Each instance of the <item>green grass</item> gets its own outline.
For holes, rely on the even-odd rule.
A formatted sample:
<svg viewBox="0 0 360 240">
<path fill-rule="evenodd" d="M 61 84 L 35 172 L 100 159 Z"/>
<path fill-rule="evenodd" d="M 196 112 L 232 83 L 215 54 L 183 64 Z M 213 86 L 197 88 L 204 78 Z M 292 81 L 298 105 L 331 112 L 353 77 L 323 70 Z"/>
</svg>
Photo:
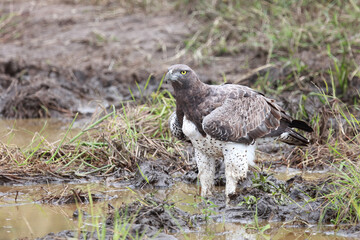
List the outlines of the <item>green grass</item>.
<svg viewBox="0 0 360 240">
<path fill-rule="evenodd" d="M 265 176 L 259 173 L 255 172 L 254 173 L 254 178 L 252 179 L 252 183 L 253 183 L 252 187 L 257 188 L 271 195 L 276 203 L 280 205 L 284 205 L 289 202 L 288 197 L 286 186 L 284 184 L 280 184 L 278 185 L 268 178 L 272 175 Z M 257 202 L 256 198 L 251 200 L 251 198 L 249 199 L 245 199 L 247 205 L 252 202 Z"/>
<path fill-rule="evenodd" d="M 287 1 L 283 0 L 271 1 L 258 0 L 254 1 L 235 0 L 231 1 L 212 1 L 196 0 L 187 5 L 187 1 L 178 1 L 181 7 L 192 7 L 192 17 L 203 22 L 204 26 L 200 28 L 195 41 L 188 41 L 187 49 L 194 51 L 201 51 L 198 55 L 209 56 L 235 53 L 243 47 L 259 47 L 267 50 L 269 55 L 268 62 L 274 57 L 293 55 L 303 49 L 325 50 L 328 43 L 334 48 L 345 50 L 342 46 L 350 47 L 359 43 L 359 39 L 355 37 L 357 33 L 356 29 L 360 21 L 358 17 L 360 13 L 359 6 L 359 1 Z"/>
<path fill-rule="evenodd" d="M 228 55 L 244 55 L 248 52 L 255 53 L 265 53 L 266 57 L 256 64 L 272 64 L 278 68 L 284 70 L 285 75 L 278 78 L 261 74 L 254 87 L 261 91 L 277 97 L 282 91 L 307 90 L 312 88 L 314 83 L 318 86 L 323 87 L 323 79 L 329 84 L 334 81 L 335 91 L 340 99 L 348 101 L 349 83 L 360 77 L 358 60 L 360 40 L 357 27 L 360 23 L 360 2 L 355 0 L 347 1 L 287 1 L 283 0 L 269 1 L 260 0 L 252 1 L 235 0 L 231 1 L 213 1 L 196 0 L 192 1 L 177 1 L 179 10 L 191 9 L 190 16 L 198 25 L 197 30 L 184 43 L 183 49 L 178 53 L 177 58 L 186 54 L 191 54 L 194 60 L 199 64 L 211 62 L 217 58 Z M 352 103 L 358 99 L 358 94 L 351 93 Z M 239 61 L 240 65 L 245 63 Z"/>
<path fill-rule="evenodd" d="M 359 91 L 353 88 L 349 88 L 349 83 L 355 80 L 357 72 L 350 72 L 350 64 L 345 60 L 340 60 L 332 55 L 329 50 L 329 54 L 332 58 L 333 66 L 328 68 L 326 72 L 321 73 L 322 79 L 322 84 L 314 84 L 314 87 L 307 90 L 308 94 L 298 94 L 299 98 L 298 112 L 294 116 L 299 119 L 307 119 L 314 130 L 310 137 L 312 145 L 308 148 L 302 149 L 297 149 L 290 158 L 290 162 L 298 162 L 297 167 L 301 166 L 304 167 L 326 165 L 348 161 L 355 162 L 359 160 L 360 156 L 358 155 L 360 143 L 360 116 L 358 113 L 359 108 L 357 102 L 360 97 Z"/>
<path fill-rule="evenodd" d="M 350 224 L 355 225 L 360 223 L 360 210 L 359 206 L 360 202 L 360 170 L 357 164 L 355 164 L 352 162 L 342 162 L 340 165 L 335 167 L 337 171 L 332 176 L 334 180 L 330 184 L 332 191 L 322 197 L 325 199 L 325 204 L 323 208 L 323 217 L 329 210 L 332 216 L 331 222 L 340 228 L 340 224 Z"/>
<path fill-rule="evenodd" d="M 267 1 L 263 0 L 249 1 L 240 0 L 226 1 L 183 0 L 171 1 L 119 1 L 119 6 L 133 12 L 142 11 L 160 12 L 163 5 L 175 12 L 183 14 L 199 24 L 194 33 L 187 37 L 175 58 L 189 54 L 197 64 L 205 64 L 215 59 L 230 55 L 242 55 L 244 50 L 254 52 L 264 52 L 266 56 L 258 64 L 269 64 L 285 71 L 279 78 L 273 78 L 270 73 L 260 74 L 253 87 L 272 96 L 288 98 L 288 92 L 297 92 L 298 110 L 293 115 L 301 119 L 309 119 L 315 131 L 310 137 L 313 143 L 307 148 L 296 148 L 288 158 L 290 166 L 308 169 L 320 166 L 329 166 L 337 171 L 332 180 L 333 192 L 325 196 L 327 203 L 323 211 L 334 211 L 333 224 L 359 223 L 359 170 L 357 164 L 360 159 L 360 149 L 359 90 L 352 84 L 360 78 L 359 55 L 360 38 L 358 28 L 360 24 L 360 1 L 353 0 L 345 1 L 287 1 L 283 0 Z M 161 82 L 156 92 L 149 96 L 144 96 L 150 80 L 150 76 L 143 89 L 136 83 L 137 90 L 130 90 L 132 101 L 124 102 L 119 109 L 112 109 L 97 116 L 77 135 L 70 139 L 67 134 L 57 144 L 49 144 L 40 135 L 36 137 L 39 142 L 21 150 L 2 145 L 0 152 L 0 163 L 4 171 L 11 173 L 73 175 L 81 177 L 91 175 L 106 176 L 118 169 L 133 172 L 138 169 L 138 163 L 145 160 L 171 159 L 178 164 L 186 163 L 187 158 L 183 153 L 182 144 L 171 136 L 167 126 L 168 119 L 175 106 L 175 100 L 171 93 L 161 88 Z M 267 179 L 256 176 L 254 184 L 277 197 L 279 203 L 283 202 L 283 189 L 275 188 Z M 5 14 L 0 17 L 0 39 L 7 38 L 11 35 L 9 30 L 16 19 L 14 14 Z M 94 32 L 96 40 L 102 44 L 110 40 L 99 32 Z M 95 0 L 90 3 L 105 5 L 112 2 L 107 0 Z M 125 231 L 120 223 L 130 219 L 120 219 L 116 232 Z M 210 216 L 212 207 L 203 209 L 205 215 Z M 250 205 L 257 199 L 247 198 L 246 203 Z M 140 99 L 136 99 L 133 91 L 139 92 Z M 262 231 L 256 219 L 255 224 L 257 230 Z M 307 107 L 316 102 L 314 109 Z M 67 132 L 73 127 L 71 123 Z M 124 233 L 115 238 L 127 235 Z M 222 74 L 225 82 L 226 74 Z"/>
<path fill-rule="evenodd" d="M 128 213 L 127 208 L 123 211 L 121 213 L 117 210 L 112 210 L 109 214 L 109 210 L 107 211 L 94 206 L 91 195 L 89 190 L 89 197 L 90 203 L 88 207 L 89 211 L 89 215 L 85 217 L 82 210 L 83 206 L 77 204 L 77 209 L 79 213 L 77 220 L 77 236 L 81 236 L 83 240 L 84 239 L 93 239 L 94 237 L 101 240 L 110 238 L 118 240 L 133 239 L 135 240 L 146 239 L 145 232 L 140 235 L 133 236 L 130 232 L 131 228 L 135 221 L 137 216 L 137 213 L 132 214 Z M 107 224 L 108 221 L 112 224 Z"/>
<path fill-rule="evenodd" d="M 76 117 L 59 143 L 53 144 L 43 140 L 36 144 L 31 144 L 25 149 L 16 149 L 4 147 L 0 155 L 1 161 L 7 164 L 9 169 L 14 171 L 25 168 L 28 174 L 43 172 L 54 172 L 61 175 L 73 174 L 80 176 L 108 174 L 119 168 L 131 171 L 136 171 L 138 162 L 150 159 L 182 159 L 177 164 L 181 165 L 186 163 L 187 158 L 182 152 L 180 142 L 173 139 L 167 126 L 168 119 L 175 107 L 175 100 L 167 90 L 160 90 L 162 82 L 161 80 L 158 90 L 148 97 L 142 97 L 142 99 L 123 103 L 122 108 L 117 110 L 113 107 L 110 112 L 106 112 L 98 115 L 74 137 L 69 139 L 68 134 Z M 138 88 L 140 92 L 145 91 L 148 84 L 142 89 Z"/>
<path fill-rule="evenodd" d="M 325 194 L 319 197 L 325 202 L 321 208 L 322 216 L 319 222 L 320 226 L 324 222 L 330 222 L 340 229 L 342 224 L 349 224 L 354 225 L 359 224 L 360 180 L 360 170 L 358 164 L 360 160 L 360 123 L 357 106 L 344 103 L 338 97 L 344 94 L 345 88 L 337 88 L 334 80 L 335 76 L 339 77 L 343 75 L 339 67 L 332 72 L 332 79 L 331 84 L 322 89 L 318 89 L 319 93 L 313 93 L 310 95 L 317 97 L 323 105 L 312 117 L 311 121 L 315 131 L 312 135 L 314 141 L 311 147 L 304 150 L 298 149 L 293 155 L 290 162 L 299 162 L 296 166 L 311 167 L 327 166 L 333 172 L 327 182 L 330 190 Z M 311 97 L 308 100 L 305 96 L 303 104 L 314 99 Z"/>
</svg>

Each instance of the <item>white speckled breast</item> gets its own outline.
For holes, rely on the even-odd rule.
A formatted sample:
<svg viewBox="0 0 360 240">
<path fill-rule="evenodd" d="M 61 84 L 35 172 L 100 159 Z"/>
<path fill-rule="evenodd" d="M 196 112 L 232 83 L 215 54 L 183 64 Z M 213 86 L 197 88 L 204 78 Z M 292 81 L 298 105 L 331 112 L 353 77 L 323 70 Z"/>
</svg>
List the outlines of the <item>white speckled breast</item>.
<svg viewBox="0 0 360 240">
<path fill-rule="evenodd" d="M 222 150 L 226 143 L 226 142 L 221 141 L 213 138 L 208 135 L 205 136 L 207 137 L 203 137 L 199 131 L 198 131 L 196 126 L 184 116 L 183 124 L 182 128 L 183 132 L 190 140 L 195 148 L 203 152 L 204 154 L 209 155 L 215 157 L 223 157 L 223 153 Z"/>
<path fill-rule="evenodd" d="M 244 151 L 247 156 L 247 161 L 251 166 L 255 165 L 254 161 L 255 157 L 256 142 L 250 145 L 232 142 L 226 142 L 215 139 L 208 135 L 204 138 L 198 130 L 196 126 L 184 116 L 182 130 L 185 135 L 189 138 L 193 145 L 193 147 L 199 150 L 203 153 L 209 156 L 217 158 L 224 158 L 224 151 Z"/>
</svg>

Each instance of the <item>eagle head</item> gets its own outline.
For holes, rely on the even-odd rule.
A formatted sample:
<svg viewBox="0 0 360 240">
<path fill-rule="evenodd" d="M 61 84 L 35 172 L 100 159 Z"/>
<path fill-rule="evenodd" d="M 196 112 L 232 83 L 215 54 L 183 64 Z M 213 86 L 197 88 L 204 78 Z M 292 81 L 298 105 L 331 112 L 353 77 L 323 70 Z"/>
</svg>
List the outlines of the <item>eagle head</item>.
<svg viewBox="0 0 360 240">
<path fill-rule="evenodd" d="M 175 64 L 177 65 L 173 65 L 168 68 L 168 71 L 165 77 L 165 81 L 167 81 L 171 82 L 174 88 L 185 88 L 188 86 L 190 86 L 193 81 L 200 81 L 198 77 L 194 71 L 188 66 L 183 64 Z"/>
</svg>

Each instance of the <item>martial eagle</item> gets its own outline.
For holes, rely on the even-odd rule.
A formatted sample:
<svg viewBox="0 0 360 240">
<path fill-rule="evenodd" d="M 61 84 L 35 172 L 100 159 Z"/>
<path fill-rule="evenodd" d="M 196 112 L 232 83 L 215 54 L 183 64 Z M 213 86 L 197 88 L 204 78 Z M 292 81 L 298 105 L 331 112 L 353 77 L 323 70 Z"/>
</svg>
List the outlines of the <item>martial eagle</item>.
<svg viewBox="0 0 360 240">
<path fill-rule="evenodd" d="M 275 101 L 248 87 L 234 84 L 208 85 L 202 82 L 194 71 L 186 65 L 179 64 L 169 67 L 165 79 L 171 82 L 174 89 L 176 104 L 176 110 L 169 119 L 170 128 L 173 135 L 180 139 L 189 139 L 195 150 L 195 158 L 199 171 L 198 176 L 201 186 L 201 197 L 207 197 L 211 195 L 214 187 L 215 159 L 224 158 L 225 168 L 226 186 L 225 193 L 228 202 L 230 195 L 235 193 L 238 181 L 246 177 L 248 169 L 248 164 L 253 165 L 255 156 L 256 140 L 260 138 L 272 137 L 288 144 L 303 146 L 309 145 L 309 140 L 292 129 L 296 128 L 312 133 L 312 128 L 302 121 L 292 119 Z"/>
</svg>

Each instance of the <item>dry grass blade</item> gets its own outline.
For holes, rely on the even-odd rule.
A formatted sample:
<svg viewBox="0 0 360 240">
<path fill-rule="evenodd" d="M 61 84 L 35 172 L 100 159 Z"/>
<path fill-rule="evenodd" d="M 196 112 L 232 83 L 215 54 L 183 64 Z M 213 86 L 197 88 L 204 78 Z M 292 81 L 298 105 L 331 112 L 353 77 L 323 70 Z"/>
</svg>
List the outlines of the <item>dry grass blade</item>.
<svg viewBox="0 0 360 240">
<path fill-rule="evenodd" d="M 173 108 L 173 98 L 164 98 L 163 95 L 155 95 L 153 99 L 141 105 L 128 104 L 119 112 L 114 111 L 97 120 L 82 132 L 68 142 L 64 138 L 56 144 L 52 144 L 44 141 L 34 147 L 24 151 L 17 148 L 12 148 L 2 144 L 0 154 L 0 165 L 7 177 L 4 181 L 9 181 L 20 177 L 15 173 L 24 172 L 23 178 L 31 176 L 45 175 L 60 178 L 73 176 L 84 177 L 89 175 L 104 176 L 108 176 L 112 173 L 125 171 L 126 172 L 136 172 L 137 163 L 147 160 L 158 160 L 158 159 L 175 162 L 176 168 L 181 169 L 183 165 L 187 164 L 187 156 L 182 152 L 179 142 L 173 142 L 167 129 L 167 120 Z M 177 161 L 180 157 L 183 161 Z"/>
</svg>

